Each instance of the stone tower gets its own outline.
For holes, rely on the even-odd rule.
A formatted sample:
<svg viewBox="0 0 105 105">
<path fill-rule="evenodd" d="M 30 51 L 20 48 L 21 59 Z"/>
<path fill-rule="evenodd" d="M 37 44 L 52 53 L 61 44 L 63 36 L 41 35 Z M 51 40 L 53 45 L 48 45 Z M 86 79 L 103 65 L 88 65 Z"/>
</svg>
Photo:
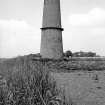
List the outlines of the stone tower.
<svg viewBox="0 0 105 105">
<path fill-rule="evenodd" d="M 41 30 L 42 30 L 41 37 L 41 44 L 40 53 L 43 59 L 44 58 L 54 59 L 58 59 L 62 58 L 63 54 L 63 48 L 62 37 L 62 33 L 63 29 L 61 25 L 61 19 L 60 4 L 60 0 L 44 0 L 44 4 L 43 17 L 43 22 Z"/>
</svg>

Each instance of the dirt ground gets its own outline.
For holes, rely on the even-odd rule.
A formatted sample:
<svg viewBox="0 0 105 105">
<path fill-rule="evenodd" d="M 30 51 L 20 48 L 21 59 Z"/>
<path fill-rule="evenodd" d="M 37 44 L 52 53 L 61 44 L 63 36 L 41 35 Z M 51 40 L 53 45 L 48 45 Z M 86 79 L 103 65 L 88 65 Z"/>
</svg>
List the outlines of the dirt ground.
<svg viewBox="0 0 105 105">
<path fill-rule="evenodd" d="M 65 88 L 65 90 L 66 96 L 68 101 L 72 100 L 74 104 L 79 105 L 105 105 L 105 71 L 73 71 L 75 72 L 67 73 L 53 73 L 54 78 L 56 79 L 57 83 L 61 88 Z"/>
</svg>

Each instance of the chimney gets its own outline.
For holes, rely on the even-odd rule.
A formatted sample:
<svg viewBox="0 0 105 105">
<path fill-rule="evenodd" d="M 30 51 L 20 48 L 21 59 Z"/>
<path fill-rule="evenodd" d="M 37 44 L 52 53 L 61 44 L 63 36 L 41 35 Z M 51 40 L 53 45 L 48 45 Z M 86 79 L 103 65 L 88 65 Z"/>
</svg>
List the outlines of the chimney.
<svg viewBox="0 0 105 105">
<path fill-rule="evenodd" d="M 59 59 L 63 57 L 63 48 L 62 37 L 62 33 L 63 29 L 61 25 L 61 17 L 60 4 L 60 0 L 44 0 L 44 4 L 43 17 L 43 21 L 41 31 L 42 29 L 41 38 L 41 44 L 40 53 L 43 59 L 44 58 L 55 59 Z"/>
</svg>

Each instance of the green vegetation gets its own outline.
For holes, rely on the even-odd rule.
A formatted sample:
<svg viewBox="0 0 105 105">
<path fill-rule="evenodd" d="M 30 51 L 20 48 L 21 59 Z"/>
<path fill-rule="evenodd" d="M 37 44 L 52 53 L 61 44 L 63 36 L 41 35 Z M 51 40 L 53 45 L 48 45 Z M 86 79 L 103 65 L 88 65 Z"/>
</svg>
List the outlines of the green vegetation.
<svg viewBox="0 0 105 105">
<path fill-rule="evenodd" d="M 61 60 L 57 61 L 59 60 L 50 60 L 46 62 L 46 63 L 48 67 L 49 68 L 55 71 L 60 72 L 69 72 L 77 70 L 78 70 L 82 71 L 80 70 L 87 71 L 92 71 L 99 70 L 97 71 L 104 70 L 105 70 L 105 58 L 97 57 L 73 57 L 71 58 L 65 58 Z"/>
<path fill-rule="evenodd" d="M 10 59 L 5 61 L 0 64 L 0 74 L 1 78 L 0 83 L 1 83 L 0 88 L 0 105 L 72 105 L 70 104 L 71 103 L 67 104 L 64 93 L 63 93 L 61 89 L 57 87 L 56 83 L 52 76 L 50 71 L 46 64 L 41 63 L 41 61 L 34 61 L 32 60 L 32 56 L 23 56 L 25 57 L 21 57 Z"/>
<path fill-rule="evenodd" d="M 73 105 L 72 99 L 70 98 L 69 104 L 67 100 L 66 101 L 66 96 L 64 90 L 57 86 L 56 82 L 53 78 L 52 73 L 55 72 L 71 72 L 75 70 L 88 70 L 86 71 L 93 70 L 105 70 L 105 58 L 99 58 L 101 57 L 96 58 L 94 57 L 90 58 L 86 58 L 82 57 L 82 58 L 77 57 L 73 57 L 68 59 L 55 60 L 47 59 L 42 59 L 37 55 L 32 55 L 31 53 L 31 55 L 20 57 L 15 58 L 11 59 L 2 60 L 2 62 L 0 62 L 0 105 Z M 98 79 L 96 76 L 95 80 Z"/>
</svg>

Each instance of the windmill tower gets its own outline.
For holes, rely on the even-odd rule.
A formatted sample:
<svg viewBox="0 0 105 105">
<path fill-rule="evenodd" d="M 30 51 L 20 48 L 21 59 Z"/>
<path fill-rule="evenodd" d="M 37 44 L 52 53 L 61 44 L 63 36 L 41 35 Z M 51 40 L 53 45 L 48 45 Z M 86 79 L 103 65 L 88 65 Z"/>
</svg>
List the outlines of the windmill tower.
<svg viewBox="0 0 105 105">
<path fill-rule="evenodd" d="M 58 59 L 62 58 L 63 54 L 63 48 L 62 37 L 62 33 L 63 29 L 61 25 L 61 19 L 60 4 L 60 0 L 44 0 L 44 4 L 43 17 L 43 21 L 41 31 L 42 29 L 41 38 L 41 44 L 40 53 L 42 57 L 42 58 L 57 59 Z"/>
</svg>

